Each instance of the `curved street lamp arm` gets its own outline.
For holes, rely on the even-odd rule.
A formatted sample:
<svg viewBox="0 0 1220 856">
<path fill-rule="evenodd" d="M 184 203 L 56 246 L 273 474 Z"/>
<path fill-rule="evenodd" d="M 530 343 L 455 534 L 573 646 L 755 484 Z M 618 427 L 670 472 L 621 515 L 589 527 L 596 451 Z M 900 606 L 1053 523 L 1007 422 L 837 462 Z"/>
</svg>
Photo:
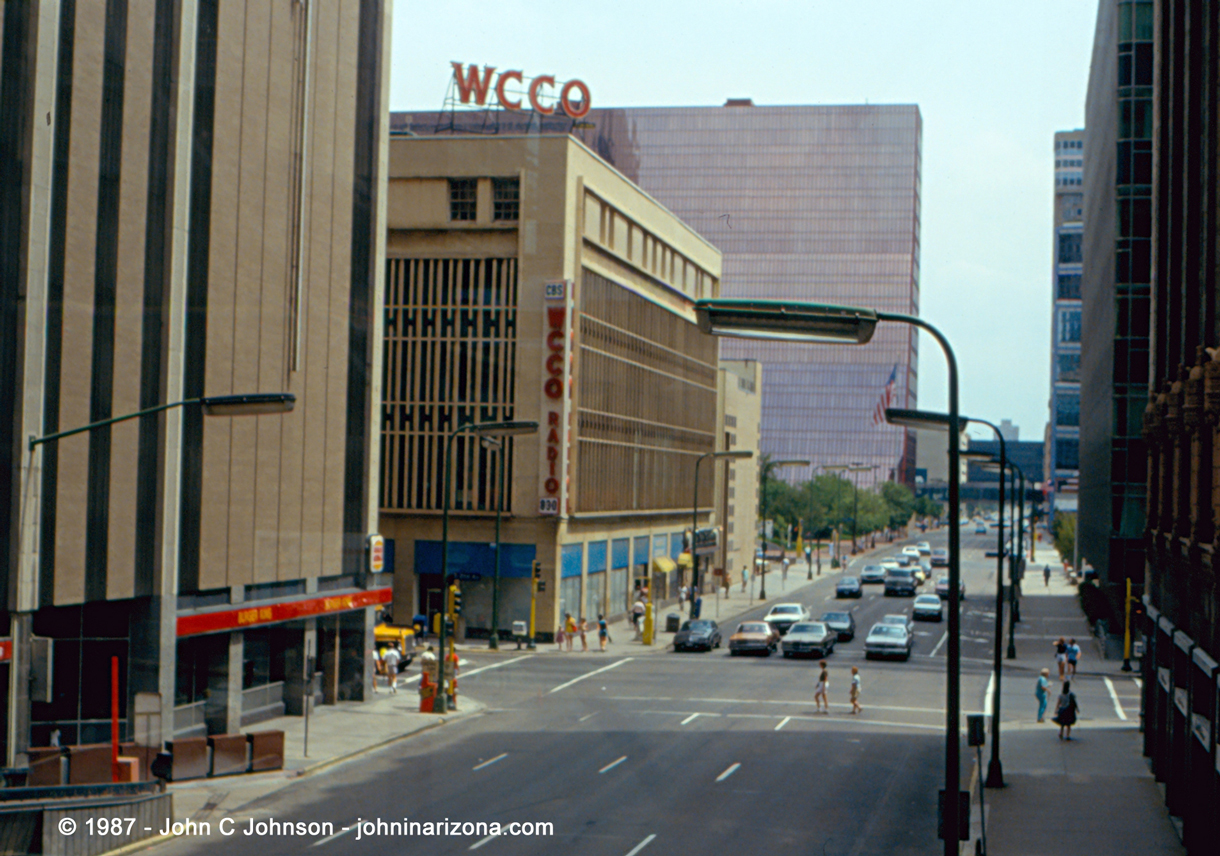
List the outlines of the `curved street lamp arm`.
<svg viewBox="0 0 1220 856">
<path fill-rule="evenodd" d="M 91 431 L 95 429 L 120 422 L 145 416 L 182 406 L 201 403 L 203 399 L 195 398 L 155 406 L 131 413 L 98 421 L 76 428 L 51 434 L 41 437 L 30 436 L 28 448 L 31 452 L 38 445 L 57 440 L 77 434 Z"/>
</svg>

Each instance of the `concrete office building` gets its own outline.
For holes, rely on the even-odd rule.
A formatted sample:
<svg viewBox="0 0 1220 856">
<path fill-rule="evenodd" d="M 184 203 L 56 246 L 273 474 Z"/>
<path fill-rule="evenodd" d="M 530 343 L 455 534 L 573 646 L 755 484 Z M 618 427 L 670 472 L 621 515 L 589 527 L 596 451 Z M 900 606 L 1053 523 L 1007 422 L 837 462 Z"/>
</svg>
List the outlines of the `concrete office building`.
<svg viewBox="0 0 1220 856">
<path fill-rule="evenodd" d="M 751 566 L 758 546 L 759 474 L 758 462 L 717 461 L 716 505 L 721 523 L 720 542 L 714 565 L 729 575 L 731 582 L 741 583 L 743 571 Z M 762 366 L 753 360 L 720 360 L 718 397 L 719 433 L 724 439 L 724 448 L 758 450 L 760 442 L 762 383 Z M 713 465 L 706 461 L 703 467 Z"/>
<path fill-rule="evenodd" d="M 919 314 L 919 273 L 921 117 L 915 105 L 755 106 L 747 99 L 733 99 L 725 107 L 595 108 L 577 124 L 557 112 L 549 118 L 503 110 L 397 113 L 391 119 L 393 127 L 415 133 L 497 133 L 548 130 L 570 132 L 700 233 L 724 254 L 724 297 L 760 297 L 858 305 L 911 314 Z M 914 432 L 879 421 L 876 408 L 883 399 L 895 407 L 917 407 L 917 332 L 907 325 L 880 325 L 870 345 L 855 350 L 726 339 L 720 350 L 725 358 L 759 360 L 763 365 L 762 450 L 779 458 L 809 458 L 816 466 L 858 462 L 878 468 L 861 481 L 892 479 L 914 484 Z M 810 473 L 788 468 L 778 475 L 791 480 L 806 480 Z"/>
<path fill-rule="evenodd" d="M 1117 614 L 1121 614 L 1121 593 L 1127 578 L 1139 583 L 1143 577 L 1146 453 L 1141 435 L 1141 419 L 1148 396 L 1151 256 L 1153 13 L 1151 0 L 1133 2 L 1105 0 L 1099 4 L 1087 92 L 1084 138 L 1081 312 L 1080 446 L 1077 538 L 1080 560 L 1095 568 Z"/>
<path fill-rule="evenodd" d="M 572 136 L 396 136 L 391 140 L 388 219 L 381 530 L 395 545 L 395 615 L 435 614 L 441 605 L 443 485 L 447 462 L 451 467 L 448 572 L 462 580 L 464 630 L 485 635 L 491 628 L 496 560 L 495 519 L 503 491 L 497 627 L 529 617 L 531 564 L 538 560 L 547 589 L 537 599 L 537 635 L 549 639 L 565 612 L 588 618 L 625 613 L 637 589 L 649 588 L 656 601 L 675 596 L 680 581 L 677 564 L 692 517 L 694 466 L 700 455 L 751 438 L 717 418 L 717 342 L 694 325 L 694 300 L 719 294 L 722 256 L 712 245 Z M 460 425 L 510 419 L 539 421 L 539 435 L 508 438 L 504 450 L 489 448 L 459 433 L 446 462 L 446 438 Z M 698 504 L 701 526 L 719 521 L 714 484 L 718 468 L 706 459 L 700 471 Z M 729 468 L 733 482 L 757 463 L 743 460 Z"/>
<path fill-rule="evenodd" d="M 376 527 L 377 424 L 370 418 L 378 390 L 388 56 L 388 4 L 375 0 L 335 3 L 282 0 L 185 0 L 164 3 L 40 2 L 1 5 L 0 93 L 0 568 L 4 755 L 10 765 L 31 745 L 92 743 L 110 738 L 111 657 L 118 657 L 121 736 L 131 737 L 134 696 L 146 692 L 160 712 L 161 737 L 232 731 L 260 718 L 298 711 L 316 668 L 324 701 L 361 697 L 368 687 L 373 614 L 390 587 L 366 571 L 365 542 Z M 29 448 L 28 439 L 200 396 L 257 392 L 292 393 L 296 410 L 277 415 L 206 418 L 198 405 L 187 405 Z"/>
<path fill-rule="evenodd" d="M 1220 222 L 1217 218 L 1217 174 L 1220 169 L 1220 138 L 1214 117 L 1220 106 L 1217 66 L 1220 25 L 1208 4 L 1166 0 L 1136 7 L 1134 37 L 1149 35 L 1148 21 L 1155 17 L 1155 50 L 1152 188 L 1152 316 L 1150 402 L 1144 414 L 1144 435 L 1149 449 L 1144 609 L 1143 703 L 1141 709 L 1145 753 L 1163 790 L 1168 812 L 1179 819 L 1185 845 L 1190 856 L 1213 853 L 1220 833 L 1220 593 L 1216 563 L 1218 525 L 1220 521 L 1220 436 L 1220 359 L 1220 289 L 1216 261 L 1220 252 Z"/>
<path fill-rule="evenodd" d="M 1083 231 L 1083 186 L 1084 130 L 1073 130 L 1054 134 L 1054 175 L 1055 187 L 1053 217 L 1052 334 L 1050 420 L 1043 477 L 1049 504 L 1048 514 L 1052 517 L 1056 510 L 1076 512 L 1079 477 L 1082 245 Z"/>
</svg>

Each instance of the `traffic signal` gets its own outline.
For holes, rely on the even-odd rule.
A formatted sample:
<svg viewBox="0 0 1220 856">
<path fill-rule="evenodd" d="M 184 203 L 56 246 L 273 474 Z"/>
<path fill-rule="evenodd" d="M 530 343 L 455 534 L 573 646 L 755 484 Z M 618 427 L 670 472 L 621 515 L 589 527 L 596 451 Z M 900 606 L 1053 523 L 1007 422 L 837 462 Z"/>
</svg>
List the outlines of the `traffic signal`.
<svg viewBox="0 0 1220 856">
<path fill-rule="evenodd" d="M 454 584 L 450 589 L 451 595 L 451 614 L 456 616 L 461 614 L 462 610 L 462 593 L 458 585 Z"/>
</svg>

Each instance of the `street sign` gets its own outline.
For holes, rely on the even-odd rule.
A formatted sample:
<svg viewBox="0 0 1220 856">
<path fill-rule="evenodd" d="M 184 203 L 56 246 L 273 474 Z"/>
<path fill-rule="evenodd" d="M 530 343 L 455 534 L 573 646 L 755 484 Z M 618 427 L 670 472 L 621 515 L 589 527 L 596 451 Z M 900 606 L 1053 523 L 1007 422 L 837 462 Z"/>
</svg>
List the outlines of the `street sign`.
<svg viewBox="0 0 1220 856">
<path fill-rule="evenodd" d="M 456 580 L 466 582 L 472 582 L 481 580 L 483 574 L 476 572 L 459 572 L 453 575 Z"/>
</svg>

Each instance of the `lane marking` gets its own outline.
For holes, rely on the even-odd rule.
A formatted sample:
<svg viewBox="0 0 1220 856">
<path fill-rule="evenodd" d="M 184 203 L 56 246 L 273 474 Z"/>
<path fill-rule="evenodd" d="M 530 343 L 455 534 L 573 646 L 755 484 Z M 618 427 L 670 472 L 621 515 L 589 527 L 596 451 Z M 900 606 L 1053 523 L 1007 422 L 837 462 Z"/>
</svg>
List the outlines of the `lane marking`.
<svg viewBox="0 0 1220 856">
<path fill-rule="evenodd" d="M 1116 692 L 1114 686 L 1109 677 L 1103 677 L 1103 680 L 1112 699 L 1116 713 L 1121 720 L 1126 721 L 1128 718 L 1122 707 Z"/>
<path fill-rule="evenodd" d="M 314 842 L 311 846 L 315 847 L 329 842 L 352 832 L 356 829 L 356 823 L 351 826 L 342 828 L 341 830 L 319 840 Z M 356 822 L 359 823 L 359 818 Z"/>
<path fill-rule="evenodd" d="M 1131 677 L 1131 679 L 1141 691 L 1143 687 L 1143 682 L 1141 678 L 1137 677 Z"/>
<path fill-rule="evenodd" d="M 594 712 L 581 717 L 578 720 L 578 722 L 584 722 L 589 719 L 597 715 L 597 712 Z"/>
<path fill-rule="evenodd" d="M 482 769 L 491 765 L 506 757 L 508 753 L 503 753 L 497 756 L 479 764 L 473 767 L 471 771 L 476 771 Z"/>
<path fill-rule="evenodd" d="M 994 670 L 990 675 L 984 698 L 983 706 L 982 710 L 985 715 L 994 717 L 994 694 L 996 678 Z"/>
<path fill-rule="evenodd" d="M 716 782 L 720 782 L 726 779 L 739 769 L 742 763 L 738 762 L 731 765 L 715 779 Z"/>
<path fill-rule="evenodd" d="M 649 835 L 634 848 L 624 856 L 635 856 L 657 837 L 655 833 Z"/>
<path fill-rule="evenodd" d="M 532 658 L 536 655 L 529 654 L 517 657 L 504 661 L 487 665 L 459 674 L 459 678 L 468 678 L 485 671 L 509 665 L 513 663 Z M 401 680 L 403 684 L 410 684 L 420 681 L 421 675 L 417 674 Z M 466 661 L 459 660 L 459 666 Z"/>
<path fill-rule="evenodd" d="M 791 719 L 791 716 L 786 716 L 775 726 L 774 730 L 777 731 L 781 730 Z"/>
<path fill-rule="evenodd" d="M 696 719 L 701 713 L 692 713 L 679 724 L 685 725 Z"/>
<path fill-rule="evenodd" d="M 468 849 L 472 851 L 479 848 L 503 834 L 500 832 L 490 834 L 472 845 Z"/>
<path fill-rule="evenodd" d="M 619 765 L 626 760 L 628 756 L 621 756 L 621 757 L 605 766 L 598 771 L 599 774 L 603 774 Z"/>
<path fill-rule="evenodd" d="M 935 657 L 941 646 L 944 644 L 948 637 L 948 633 L 949 632 L 945 631 L 940 640 L 928 656 L 931 657 Z"/>
<path fill-rule="evenodd" d="M 591 677 L 622 665 L 633 660 L 635 658 L 627 657 L 623 659 L 577 677 L 550 690 L 548 694 L 552 694 L 569 687 L 579 682 Z"/>
</svg>

